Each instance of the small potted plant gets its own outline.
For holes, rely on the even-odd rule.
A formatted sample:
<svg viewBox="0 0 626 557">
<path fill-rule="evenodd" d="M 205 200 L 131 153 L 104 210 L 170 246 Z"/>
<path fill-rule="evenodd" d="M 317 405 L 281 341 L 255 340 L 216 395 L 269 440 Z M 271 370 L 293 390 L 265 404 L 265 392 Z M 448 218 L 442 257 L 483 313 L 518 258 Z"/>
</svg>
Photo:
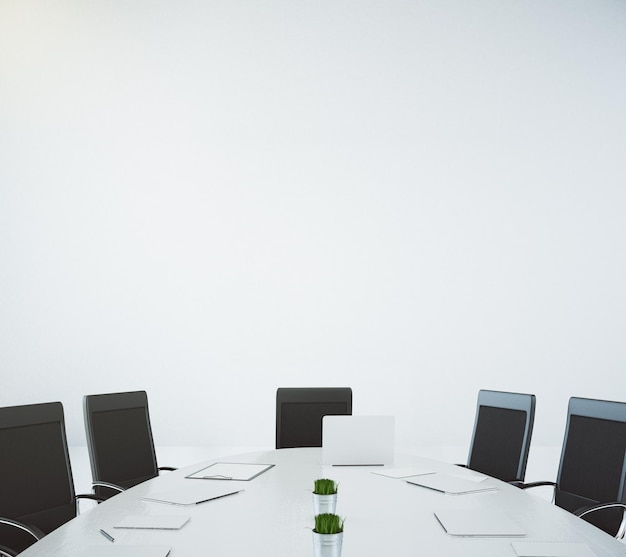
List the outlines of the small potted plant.
<svg viewBox="0 0 626 557">
<path fill-rule="evenodd" d="M 323 513 L 315 516 L 315 527 L 313 531 L 314 557 L 340 557 L 342 548 L 344 521 L 346 520 L 333 513 Z"/>
<path fill-rule="evenodd" d="M 318 479 L 314 481 L 313 499 L 314 511 L 314 515 L 318 515 L 326 513 L 334 514 L 336 512 L 336 508 L 338 485 L 336 482 L 330 479 Z"/>
</svg>

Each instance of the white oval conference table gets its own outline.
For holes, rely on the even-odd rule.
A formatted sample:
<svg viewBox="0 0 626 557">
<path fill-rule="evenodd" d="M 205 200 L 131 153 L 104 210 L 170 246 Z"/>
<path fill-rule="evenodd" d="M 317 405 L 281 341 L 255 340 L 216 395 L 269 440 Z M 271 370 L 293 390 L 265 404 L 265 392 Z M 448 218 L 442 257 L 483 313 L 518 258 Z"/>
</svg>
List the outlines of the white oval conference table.
<svg viewBox="0 0 626 557">
<path fill-rule="evenodd" d="M 493 478 L 487 478 L 480 484 L 497 488 L 493 491 L 458 495 L 450 495 L 374 473 L 387 469 L 411 467 L 426 471 L 473 476 L 472 472 L 460 467 L 415 456 L 396 455 L 394 465 L 386 467 L 333 467 L 321 465 L 321 448 L 285 449 L 231 456 L 168 472 L 115 496 L 72 520 L 26 550 L 20 557 L 80 557 L 97 554 L 107 546 L 171 546 L 170 557 L 227 556 L 255 556 L 288 557 L 313 555 L 312 529 L 313 523 L 312 487 L 314 479 L 326 477 L 339 482 L 337 513 L 345 518 L 343 557 L 391 556 L 486 557 L 517 557 L 512 542 L 578 542 L 599 557 L 626 556 L 626 545 L 580 519 L 542 499 Z M 434 513 L 447 510 L 464 511 L 470 516 L 489 510 L 509 517 L 527 534 L 523 537 L 454 537 L 445 531 Z M 207 484 L 244 489 L 239 493 L 191 506 L 181 506 L 143 500 L 167 489 L 196 485 L 200 489 Z M 276 465 L 250 481 L 185 479 L 187 475 L 215 462 L 262 463 Z M 114 526 L 127 516 L 189 516 L 190 520 L 179 530 L 118 529 Z M 113 535 L 114 543 L 105 538 L 100 529 Z"/>
</svg>

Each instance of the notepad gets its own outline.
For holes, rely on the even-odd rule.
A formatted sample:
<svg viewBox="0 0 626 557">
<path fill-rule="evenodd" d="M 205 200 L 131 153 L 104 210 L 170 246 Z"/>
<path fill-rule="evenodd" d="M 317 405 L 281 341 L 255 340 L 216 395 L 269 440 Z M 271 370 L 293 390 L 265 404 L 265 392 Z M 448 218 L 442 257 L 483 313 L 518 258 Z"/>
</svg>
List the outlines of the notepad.
<svg viewBox="0 0 626 557">
<path fill-rule="evenodd" d="M 416 477 L 415 479 L 405 480 L 409 483 L 451 495 L 460 495 L 498 490 L 495 486 L 483 483 L 474 478 L 466 478 L 436 473 Z"/>
<path fill-rule="evenodd" d="M 114 528 L 127 529 L 152 529 L 179 530 L 190 520 L 190 516 L 154 515 L 132 515 L 125 518 L 113 526 Z"/>
<path fill-rule="evenodd" d="M 463 510 L 441 510 L 434 513 L 437 519 L 448 534 L 452 536 L 463 537 L 514 537 L 525 536 L 526 532 L 506 514 L 500 511 L 492 509 L 465 509 Z"/>
<path fill-rule="evenodd" d="M 246 481 L 252 480 L 274 466 L 273 464 L 237 463 L 217 462 L 187 476 L 188 479 L 204 479 L 223 480 Z"/>
<path fill-rule="evenodd" d="M 385 468 L 381 470 L 372 471 L 373 474 L 375 474 L 397 479 L 399 479 L 416 476 L 420 476 L 435 473 L 431 470 L 429 470 L 414 468 L 407 467 L 405 468 Z"/>
<path fill-rule="evenodd" d="M 89 546 L 84 548 L 78 555 L 81 557 L 167 557 L 171 551 L 171 547 L 167 546 L 160 546 L 156 545 L 152 546 L 124 545 L 110 543 L 107 545 Z"/>
<path fill-rule="evenodd" d="M 511 544 L 518 557 L 597 557 L 597 555 L 586 543 L 570 542 L 534 541 L 525 541 L 523 542 L 512 542 Z"/>
<path fill-rule="evenodd" d="M 147 501 L 178 505 L 193 505 L 217 499 L 238 493 L 242 489 L 237 489 L 227 488 L 222 485 L 210 484 L 202 484 L 198 482 L 194 482 L 191 484 L 182 485 L 176 488 L 161 492 L 151 494 L 142 498 Z"/>
</svg>

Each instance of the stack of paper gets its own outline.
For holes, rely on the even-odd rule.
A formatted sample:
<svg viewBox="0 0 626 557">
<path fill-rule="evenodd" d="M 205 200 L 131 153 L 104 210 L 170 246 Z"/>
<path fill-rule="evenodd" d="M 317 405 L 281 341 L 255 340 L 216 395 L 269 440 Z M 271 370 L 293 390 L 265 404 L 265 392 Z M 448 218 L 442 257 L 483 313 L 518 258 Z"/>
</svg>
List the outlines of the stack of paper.
<svg viewBox="0 0 626 557">
<path fill-rule="evenodd" d="M 412 484 L 431 489 L 452 495 L 457 495 L 498 490 L 495 486 L 483 483 L 483 479 L 471 477 L 462 477 L 436 473 L 420 476 L 415 479 L 410 479 L 406 481 Z"/>
</svg>

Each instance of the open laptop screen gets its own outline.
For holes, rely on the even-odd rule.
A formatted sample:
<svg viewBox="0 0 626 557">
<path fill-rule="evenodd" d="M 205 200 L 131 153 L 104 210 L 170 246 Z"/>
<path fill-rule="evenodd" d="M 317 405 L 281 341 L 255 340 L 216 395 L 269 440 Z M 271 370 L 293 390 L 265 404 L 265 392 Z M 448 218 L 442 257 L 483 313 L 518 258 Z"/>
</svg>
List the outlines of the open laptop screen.
<svg viewBox="0 0 626 557">
<path fill-rule="evenodd" d="M 342 416 L 326 416 L 323 421 L 322 465 L 379 465 L 392 464 L 394 459 L 395 437 L 395 420 L 393 416 L 361 416 L 346 415 Z"/>
</svg>

